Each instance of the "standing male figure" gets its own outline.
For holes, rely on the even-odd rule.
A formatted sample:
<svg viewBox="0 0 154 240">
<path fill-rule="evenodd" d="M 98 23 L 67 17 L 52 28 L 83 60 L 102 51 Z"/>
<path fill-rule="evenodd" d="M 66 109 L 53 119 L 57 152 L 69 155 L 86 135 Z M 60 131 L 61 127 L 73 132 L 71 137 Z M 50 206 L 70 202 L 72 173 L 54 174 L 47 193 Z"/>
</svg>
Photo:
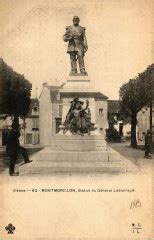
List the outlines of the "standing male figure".
<svg viewBox="0 0 154 240">
<path fill-rule="evenodd" d="M 63 34 L 63 39 L 65 42 L 69 42 L 68 45 L 67 53 L 70 54 L 71 68 L 71 70 L 70 75 L 76 73 L 77 73 L 77 60 L 78 60 L 80 71 L 83 74 L 87 74 L 85 70 L 84 59 L 84 55 L 88 48 L 87 43 L 85 32 L 85 27 L 80 26 L 79 23 L 80 20 L 78 16 L 74 16 L 73 19 L 73 25 L 71 26 L 66 27 L 66 31 L 64 35 Z"/>
<path fill-rule="evenodd" d="M 16 176 L 20 174 L 14 172 L 15 168 L 15 164 L 18 156 L 19 151 L 21 153 L 24 159 L 25 163 L 33 162 L 31 161 L 30 161 L 28 156 L 27 151 L 24 147 L 20 146 L 19 139 L 20 135 L 19 124 L 17 122 L 13 122 L 12 125 L 12 129 L 9 131 L 7 139 L 6 153 L 8 154 L 10 158 L 9 167 L 9 172 L 10 176 Z"/>
<path fill-rule="evenodd" d="M 152 145 L 151 140 L 151 131 L 149 130 L 147 130 L 147 133 L 145 135 L 145 157 L 147 158 L 151 158 L 151 143 Z"/>
</svg>

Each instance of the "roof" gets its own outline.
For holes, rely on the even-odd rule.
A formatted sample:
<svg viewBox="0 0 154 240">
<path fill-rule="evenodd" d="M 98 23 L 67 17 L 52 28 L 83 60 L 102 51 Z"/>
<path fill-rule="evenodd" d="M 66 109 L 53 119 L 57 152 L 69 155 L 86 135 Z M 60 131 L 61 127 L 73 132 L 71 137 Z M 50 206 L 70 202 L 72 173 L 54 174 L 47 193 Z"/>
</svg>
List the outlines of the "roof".
<svg viewBox="0 0 154 240">
<path fill-rule="evenodd" d="M 51 91 L 53 91 L 58 90 L 62 88 L 62 86 L 48 86 L 47 84 L 47 88 Z"/>
<path fill-rule="evenodd" d="M 82 97 L 80 98 L 85 97 L 90 98 L 92 97 L 96 99 L 102 99 L 106 100 L 109 98 L 103 94 L 99 92 L 61 92 L 60 95 L 62 97 L 70 97 L 72 98 L 76 96 L 77 97 Z"/>
<path fill-rule="evenodd" d="M 113 113 L 118 113 L 120 108 L 120 101 L 118 100 L 108 100 L 108 112 Z"/>
</svg>

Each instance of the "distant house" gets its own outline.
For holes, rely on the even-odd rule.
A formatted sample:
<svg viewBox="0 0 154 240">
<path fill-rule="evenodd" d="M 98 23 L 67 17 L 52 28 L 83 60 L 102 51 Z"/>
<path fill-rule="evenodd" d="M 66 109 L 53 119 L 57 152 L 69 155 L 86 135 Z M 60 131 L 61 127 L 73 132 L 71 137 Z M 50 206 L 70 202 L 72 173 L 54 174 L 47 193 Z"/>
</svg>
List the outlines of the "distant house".
<svg viewBox="0 0 154 240">
<path fill-rule="evenodd" d="M 123 117 L 120 112 L 120 101 L 118 100 L 108 100 L 108 120 L 111 116 L 113 117 L 115 121 L 114 128 L 117 129 L 117 130 L 120 135 L 125 137 L 130 136 L 131 130 L 131 128 L 130 119 L 126 118 L 128 119 L 123 119 Z"/>
</svg>

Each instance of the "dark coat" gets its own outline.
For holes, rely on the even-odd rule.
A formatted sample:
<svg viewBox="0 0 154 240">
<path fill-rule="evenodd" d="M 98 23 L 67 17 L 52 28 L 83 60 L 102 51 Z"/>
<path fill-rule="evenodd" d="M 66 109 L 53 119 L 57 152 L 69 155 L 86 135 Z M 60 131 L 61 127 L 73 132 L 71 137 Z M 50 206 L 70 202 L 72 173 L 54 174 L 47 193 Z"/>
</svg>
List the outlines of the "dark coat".
<svg viewBox="0 0 154 240">
<path fill-rule="evenodd" d="M 63 40 L 66 42 L 69 41 L 67 52 L 67 53 L 76 52 L 82 52 L 80 53 L 84 54 L 84 48 L 87 48 L 87 43 L 85 35 L 85 28 L 80 26 L 75 27 L 73 26 L 69 26 L 67 27 L 66 28 L 66 32 L 63 36 Z"/>
<path fill-rule="evenodd" d="M 151 135 L 147 133 L 145 136 L 145 149 L 149 151 L 150 153 L 151 149 Z"/>
<path fill-rule="evenodd" d="M 9 155 L 14 154 L 18 154 L 20 144 L 19 143 L 20 132 L 17 130 L 11 129 L 8 134 L 7 140 L 6 153 Z"/>
</svg>

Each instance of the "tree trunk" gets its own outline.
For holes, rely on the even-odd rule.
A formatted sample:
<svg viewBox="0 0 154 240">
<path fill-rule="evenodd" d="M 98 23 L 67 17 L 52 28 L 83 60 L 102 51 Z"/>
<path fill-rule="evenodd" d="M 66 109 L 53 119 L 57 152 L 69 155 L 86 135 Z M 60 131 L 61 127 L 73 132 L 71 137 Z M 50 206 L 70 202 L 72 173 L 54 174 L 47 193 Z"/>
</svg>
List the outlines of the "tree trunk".
<svg viewBox="0 0 154 240">
<path fill-rule="evenodd" d="M 131 124 L 131 145 L 129 145 L 133 148 L 137 148 L 137 145 L 136 132 L 137 118 L 136 120 L 137 114 L 138 113 L 132 113 Z"/>
<path fill-rule="evenodd" d="M 19 122 L 19 118 L 18 114 L 14 114 L 14 122 L 20 123 Z"/>
</svg>

